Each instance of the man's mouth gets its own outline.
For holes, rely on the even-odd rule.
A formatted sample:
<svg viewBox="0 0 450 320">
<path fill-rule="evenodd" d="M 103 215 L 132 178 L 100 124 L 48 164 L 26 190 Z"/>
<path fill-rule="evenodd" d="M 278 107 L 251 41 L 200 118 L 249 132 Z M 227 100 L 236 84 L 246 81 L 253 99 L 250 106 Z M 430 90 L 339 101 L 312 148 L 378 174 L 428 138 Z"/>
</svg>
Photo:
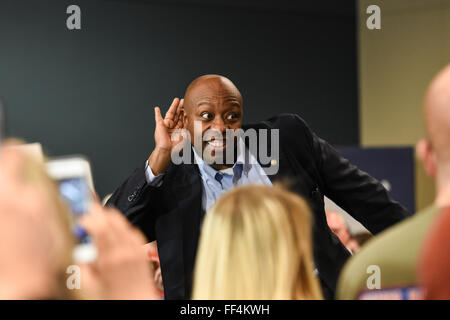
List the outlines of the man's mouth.
<svg viewBox="0 0 450 320">
<path fill-rule="evenodd" d="M 207 145 L 216 150 L 222 150 L 226 148 L 226 140 L 219 140 L 213 139 L 215 140 L 206 141 Z"/>
</svg>

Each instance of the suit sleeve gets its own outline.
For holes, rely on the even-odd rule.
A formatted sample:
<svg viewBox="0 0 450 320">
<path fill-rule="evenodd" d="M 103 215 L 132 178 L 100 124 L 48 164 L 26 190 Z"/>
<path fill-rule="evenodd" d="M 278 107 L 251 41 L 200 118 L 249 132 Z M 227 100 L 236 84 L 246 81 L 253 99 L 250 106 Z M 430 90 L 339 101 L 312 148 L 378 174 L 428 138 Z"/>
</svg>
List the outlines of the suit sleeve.
<svg viewBox="0 0 450 320">
<path fill-rule="evenodd" d="M 343 158 L 334 147 L 324 140 L 318 137 L 299 116 L 295 115 L 298 128 L 302 132 L 308 148 L 311 152 L 315 166 L 322 182 L 323 193 L 352 216 L 366 227 L 371 233 L 376 234 L 396 223 L 408 216 L 408 211 L 401 205 L 392 199 L 382 184 L 377 180 L 350 163 L 347 159 Z"/>
<path fill-rule="evenodd" d="M 141 229 L 149 241 L 155 240 L 155 226 L 156 218 L 159 213 L 158 199 L 161 199 L 160 194 L 161 188 L 152 185 L 147 182 L 146 171 L 146 165 L 142 165 L 135 170 L 122 184 L 113 194 L 106 204 L 106 206 L 114 207 L 124 214 L 131 223 Z"/>
</svg>

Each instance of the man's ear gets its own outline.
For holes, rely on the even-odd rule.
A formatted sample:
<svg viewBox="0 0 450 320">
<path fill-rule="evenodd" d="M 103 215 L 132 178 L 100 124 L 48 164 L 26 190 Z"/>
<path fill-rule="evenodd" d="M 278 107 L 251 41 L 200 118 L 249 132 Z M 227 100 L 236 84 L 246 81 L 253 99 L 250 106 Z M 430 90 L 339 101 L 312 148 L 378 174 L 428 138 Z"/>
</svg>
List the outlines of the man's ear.
<svg viewBox="0 0 450 320">
<path fill-rule="evenodd" d="M 421 161 L 428 176 L 432 178 L 435 178 L 436 174 L 436 156 L 434 151 L 430 143 L 427 139 L 422 139 L 417 143 L 416 148 L 416 152 Z"/>
<path fill-rule="evenodd" d="M 187 128 L 188 122 L 188 118 L 184 108 L 182 108 L 182 116 L 183 128 Z"/>
</svg>

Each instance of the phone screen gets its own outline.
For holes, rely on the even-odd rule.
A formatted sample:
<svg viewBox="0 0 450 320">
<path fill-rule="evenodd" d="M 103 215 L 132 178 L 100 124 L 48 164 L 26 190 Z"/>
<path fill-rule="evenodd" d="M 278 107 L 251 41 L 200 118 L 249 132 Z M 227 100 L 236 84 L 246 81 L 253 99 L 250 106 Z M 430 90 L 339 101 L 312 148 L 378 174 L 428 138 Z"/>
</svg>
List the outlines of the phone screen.
<svg viewBox="0 0 450 320">
<path fill-rule="evenodd" d="M 91 194 L 90 189 L 87 182 L 85 178 L 79 177 L 70 178 L 64 179 L 58 181 L 59 189 L 62 199 L 66 204 L 71 212 L 73 216 L 74 220 L 73 230 L 76 237 L 80 243 L 90 243 L 90 239 L 85 230 L 79 225 L 77 223 L 78 218 L 89 211 L 89 208 L 91 200 Z"/>
<path fill-rule="evenodd" d="M 47 162 L 47 170 L 49 174 L 55 181 L 62 200 L 68 208 L 72 217 L 72 228 L 76 242 L 73 253 L 73 258 L 75 262 L 85 263 L 89 263 L 96 260 L 97 252 L 94 244 L 84 228 L 79 223 L 79 218 L 90 211 L 90 207 L 92 202 L 92 196 L 93 184 L 89 162 L 83 156 L 68 156 L 54 159 Z"/>
</svg>

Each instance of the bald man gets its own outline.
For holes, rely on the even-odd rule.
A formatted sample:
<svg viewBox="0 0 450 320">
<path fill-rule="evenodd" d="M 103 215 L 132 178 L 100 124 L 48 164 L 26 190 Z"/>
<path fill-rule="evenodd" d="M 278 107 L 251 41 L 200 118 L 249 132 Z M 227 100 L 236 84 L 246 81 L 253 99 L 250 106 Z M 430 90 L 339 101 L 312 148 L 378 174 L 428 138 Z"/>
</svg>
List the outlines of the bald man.
<svg viewBox="0 0 450 320">
<path fill-rule="evenodd" d="M 439 196 L 450 187 L 450 66 L 448 66 L 434 78 L 427 91 L 424 106 L 424 114 L 427 137 L 419 141 L 416 150 L 428 175 L 435 180 L 437 197 L 434 204 L 374 238 L 356 255 L 347 263 L 339 280 L 338 293 L 338 299 L 417 299 L 422 297 L 422 291 L 416 268 L 425 237 L 440 208 L 450 206 L 450 196 Z"/>
<path fill-rule="evenodd" d="M 422 287 L 425 300 L 450 300 L 450 246 L 448 245 L 450 242 L 450 208 L 448 207 L 439 213 L 439 217 L 434 222 L 424 242 L 422 253 L 419 260 L 418 271 L 419 282 Z M 446 197 L 450 196 L 448 192 Z"/>
<path fill-rule="evenodd" d="M 314 248 L 315 264 L 322 286 L 325 297 L 333 297 L 338 275 L 342 266 L 350 254 L 327 226 L 323 196 L 326 195 L 361 222 L 373 233 L 379 232 L 404 218 L 407 214 L 405 208 L 391 200 L 385 188 L 376 180 L 354 167 L 326 142 L 315 135 L 298 115 L 283 114 L 259 123 L 243 126 L 243 100 L 240 92 L 229 79 L 218 75 L 205 75 L 194 80 L 187 88 L 183 99 L 175 98 L 163 119 L 159 108 L 155 108 L 155 147 L 148 159 L 116 190 L 108 203 L 120 209 L 134 225 L 138 225 L 150 241 L 157 240 L 165 295 L 166 299 L 185 299 L 190 297 L 193 270 L 202 218 L 214 202 L 230 189 L 240 185 L 257 184 L 272 185 L 275 181 L 287 178 L 291 181 L 290 188 L 308 200 L 314 213 Z M 258 143 L 251 139 L 243 139 L 237 133 L 242 128 L 246 133 L 253 132 Z M 180 141 L 175 135 L 181 129 L 186 129 L 183 150 L 179 149 Z M 181 152 L 184 161 L 178 162 Z M 264 149 L 272 156 L 267 158 Z"/>
</svg>

